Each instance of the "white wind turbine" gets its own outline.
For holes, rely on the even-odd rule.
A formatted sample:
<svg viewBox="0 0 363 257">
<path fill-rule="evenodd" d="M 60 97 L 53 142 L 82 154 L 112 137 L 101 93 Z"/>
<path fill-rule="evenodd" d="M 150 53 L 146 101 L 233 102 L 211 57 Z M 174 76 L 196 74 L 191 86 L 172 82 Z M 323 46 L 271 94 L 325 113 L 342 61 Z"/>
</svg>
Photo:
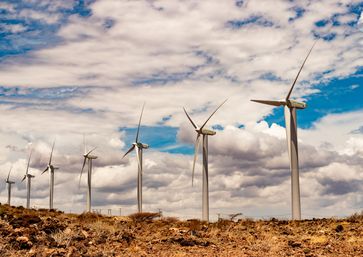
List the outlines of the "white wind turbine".
<svg viewBox="0 0 363 257">
<path fill-rule="evenodd" d="M 56 169 L 60 169 L 58 167 L 54 167 L 52 164 L 52 158 L 55 142 L 54 140 L 51 152 L 49 161 L 47 166 L 43 172 L 41 173 L 43 174 L 48 171 L 49 171 L 49 209 L 53 209 L 53 205 L 54 187 L 54 172 Z"/>
<path fill-rule="evenodd" d="M 313 45 L 309 51 L 301 66 L 289 91 L 285 99 L 276 101 L 272 100 L 250 100 L 255 102 L 275 106 L 284 106 L 284 113 L 285 119 L 287 140 L 288 148 L 288 152 L 290 161 L 291 177 L 291 186 L 292 208 L 292 220 L 300 220 L 301 218 L 300 190 L 299 179 L 298 147 L 297 130 L 297 118 L 296 109 L 304 109 L 307 107 L 306 103 L 300 102 L 294 100 L 290 100 L 290 96 L 301 72 L 311 52 L 317 41 L 315 41 Z"/>
<path fill-rule="evenodd" d="M 82 174 L 87 161 L 88 170 L 87 183 L 88 190 L 87 191 L 87 211 L 90 212 L 91 212 L 91 188 L 92 170 L 92 161 L 95 159 L 97 159 L 97 156 L 91 154 L 96 148 L 96 147 L 91 150 L 87 152 L 86 145 L 85 136 L 84 139 L 84 153 L 83 155 L 84 159 L 80 175 L 79 181 L 79 185 L 80 185 L 81 179 Z"/>
<path fill-rule="evenodd" d="M 11 174 L 12 167 L 11 167 L 8 174 L 7 179 L 5 181 L 7 185 L 8 183 L 8 197 L 7 204 L 10 205 L 11 201 L 11 190 L 12 184 L 16 184 L 14 183 L 16 182 L 10 181 L 10 172 Z"/>
<path fill-rule="evenodd" d="M 29 168 L 31 156 L 32 154 L 32 150 L 31 150 L 28 161 L 26 170 L 26 174 L 24 176 L 22 180 L 22 183 L 27 177 L 27 197 L 26 208 L 30 209 L 30 195 L 31 183 L 31 179 L 35 177 L 35 176 L 32 175 L 27 172 L 29 172 Z"/>
<path fill-rule="evenodd" d="M 197 158 L 200 141 L 200 136 L 203 136 L 202 142 L 203 148 L 203 170 L 202 177 L 203 175 L 202 192 L 202 219 L 209 222 L 209 205 L 208 172 L 208 136 L 212 136 L 216 134 L 215 131 L 204 128 L 207 123 L 216 112 L 227 100 L 227 98 L 223 103 L 218 106 L 215 110 L 204 123 L 201 127 L 198 127 L 193 121 L 187 112 L 185 108 L 183 108 L 186 115 L 191 123 L 195 129 L 197 136 L 195 143 L 195 151 L 192 172 L 192 185 L 193 185 L 195 165 Z"/>
<path fill-rule="evenodd" d="M 149 148 L 149 145 L 139 142 L 139 134 L 141 121 L 144 109 L 145 104 L 144 103 L 142 109 L 141 114 L 139 120 L 136 136 L 135 141 L 130 148 L 124 155 L 122 158 L 123 158 L 132 151 L 135 150 L 138 164 L 138 169 L 137 190 L 138 210 L 138 212 L 142 212 L 142 187 L 143 163 L 142 159 L 143 155 L 143 149 L 145 149 Z"/>
</svg>

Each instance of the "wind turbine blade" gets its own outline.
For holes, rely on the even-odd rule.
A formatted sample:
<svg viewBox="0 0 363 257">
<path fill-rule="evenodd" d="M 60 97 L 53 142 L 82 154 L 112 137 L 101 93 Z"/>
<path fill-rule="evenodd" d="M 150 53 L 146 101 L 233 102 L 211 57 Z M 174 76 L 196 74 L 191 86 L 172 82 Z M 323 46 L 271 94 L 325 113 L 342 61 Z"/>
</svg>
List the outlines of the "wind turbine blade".
<svg viewBox="0 0 363 257">
<path fill-rule="evenodd" d="M 7 181 L 9 181 L 10 174 L 12 169 L 12 167 L 11 165 L 7 178 L 6 182 Z"/>
<path fill-rule="evenodd" d="M 217 111 L 228 99 L 228 97 L 226 100 L 222 102 L 223 103 L 219 105 L 215 110 L 209 117 L 205 122 L 200 128 L 201 131 L 207 123 L 211 118 Z"/>
<path fill-rule="evenodd" d="M 49 167 L 47 165 L 47 167 L 41 174 L 41 175 L 45 173 L 47 170 L 48 172 Z"/>
<path fill-rule="evenodd" d="M 317 39 L 313 44 L 308 53 L 305 59 L 304 60 L 304 61 L 298 72 L 292 85 L 289 92 L 288 93 L 286 97 L 286 101 L 287 100 L 289 99 L 295 85 L 302 70 L 310 54 L 314 47 L 317 42 Z"/>
<path fill-rule="evenodd" d="M 278 101 L 262 100 L 251 100 L 251 101 L 264 104 L 269 105 L 276 106 L 280 106 L 284 104 L 284 102 L 282 101 Z"/>
<path fill-rule="evenodd" d="M 82 175 L 86 162 L 87 158 L 85 157 L 84 156 L 84 161 L 82 167 L 79 180 L 79 187 L 80 185 Z"/>
<path fill-rule="evenodd" d="M 195 151 L 193 163 L 192 172 L 192 185 L 193 187 L 194 176 L 195 166 L 198 154 L 199 147 L 200 143 L 200 134 L 198 134 L 195 142 Z"/>
<path fill-rule="evenodd" d="M 123 155 L 122 159 L 132 151 L 134 150 L 135 146 L 136 145 L 132 145 L 128 151 Z"/>
<path fill-rule="evenodd" d="M 24 176 L 21 182 L 22 182 L 26 179 L 26 175 L 24 175 Z"/>
<path fill-rule="evenodd" d="M 31 150 L 28 161 L 26 171 L 26 176 L 28 173 L 30 162 L 31 157 L 32 155 L 32 150 L 33 152 L 32 148 Z"/>
<path fill-rule="evenodd" d="M 86 155 L 87 156 L 97 148 L 98 147 L 94 147 L 93 149 L 89 151 Z"/>
<path fill-rule="evenodd" d="M 185 108 L 183 106 L 183 109 L 186 115 L 192 124 L 195 129 L 197 129 L 197 125 L 196 125 L 188 114 Z"/>
<path fill-rule="evenodd" d="M 55 140 L 54 140 L 51 152 L 49 161 L 49 165 L 50 165 L 52 160 L 52 156 L 55 144 Z"/>
<path fill-rule="evenodd" d="M 138 142 L 139 133 L 141 121 L 144 109 L 145 103 L 144 101 L 144 105 L 143 103 L 141 114 L 139 120 L 137 132 L 135 142 Z"/>
</svg>

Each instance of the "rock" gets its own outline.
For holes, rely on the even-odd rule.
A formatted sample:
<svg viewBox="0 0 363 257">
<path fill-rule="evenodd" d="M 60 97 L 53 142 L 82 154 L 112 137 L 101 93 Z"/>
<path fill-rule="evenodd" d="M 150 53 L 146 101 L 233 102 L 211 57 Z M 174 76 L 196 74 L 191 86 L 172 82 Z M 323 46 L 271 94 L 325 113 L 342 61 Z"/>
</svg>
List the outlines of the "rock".
<svg viewBox="0 0 363 257">
<path fill-rule="evenodd" d="M 340 224 L 336 226 L 338 227 L 335 228 L 336 233 L 337 231 L 338 233 L 343 231 L 344 229 L 342 225 Z"/>
<path fill-rule="evenodd" d="M 73 237 L 72 239 L 76 241 L 83 241 L 85 238 L 86 237 L 82 234 L 78 234 L 74 236 Z"/>
<path fill-rule="evenodd" d="M 242 226 L 244 225 L 240 226 L 240 230 L 244 230 L 243 231 L 247 230 L 247 226 Z"/>
<path fill-rule="evenodd" d="M 20 217 L 12 219 L 12 220 L 8 223 L 14 227 L 12 228 L 28 227 L 31 225 L 36 224 L 41 222 L 41 219 L 37 216 L 29 215 L 25 215 Z"/>
<path fill-rule="evenodd" d="M 87 232 L 84 230 L 81 231 L 81 233 L 85 236 L 83 237 L 88 238 L 89 235 L 88 232 Z"/>
<path fill-rule="evenodd" d="M 129 244 L 132 242 L 130 241 L 132 241 L 136 238 L 131 234 L 126 232 L 122 234 L 121 239 L 125 241 Z"/>
<path fill-rule="evenodd" d="M 20 236 L 16 238 L 16 241 L 21 242 L 28 242 L 29 240 L 29 238 L 25 236 Z"/>
<path fill-rule="evenodd" d="M 96 244 L 102 244 L 106 243 L 107 239 L 107 235 L 102 235 L 96 240 Z"/>
<path fill-rule="evenodd" d="M 33 245 L 31 241 L 30 241 L 28 237 L 25 236 L 21 236 L 16 238 L 16 242 L 18 242 L 20 250 L 21 249 L 30 249 Z"/>
<path fill-rule="evenodd" d="M 290 240 L 287 242 L 289 243 L 287 244 L 293 248 L 301 247 L 301 243 L 299 242 L 297 242 Z"/>
</svg>

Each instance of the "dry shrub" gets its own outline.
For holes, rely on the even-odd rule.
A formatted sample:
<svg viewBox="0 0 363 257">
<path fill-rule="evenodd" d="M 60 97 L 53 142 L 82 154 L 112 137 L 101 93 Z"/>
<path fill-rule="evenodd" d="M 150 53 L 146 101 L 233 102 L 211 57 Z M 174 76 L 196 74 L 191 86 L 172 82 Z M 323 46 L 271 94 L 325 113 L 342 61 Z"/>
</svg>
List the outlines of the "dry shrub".
<svg viewBox="0 0 363 257">
<path fill-rule="evenodd" d="M 104 217 L 100 214 L 88 212 L 85 212 L 81 214 L 77 217 L 80 222 L 93 222 L 97 221 L 102 218 Z"/>
<path fill-rule="evenodd" d="M 98 220 L 96 221 L 91 223 L 87 225 L 88 228 L 94 231 L 98 234 L 106 233 L 109 234 L 114 234 L 118 229 L 116 225 L 106 221 Z"/>
<path fill-rule="evenodd" d="M 2 206 L 0 206 L 0 216 L 4 214 L 5 214 L 5 208 Z"/>
<path fill-rule="evenodd" d="M 161 215 L 160 213 L 144 212 L 140 212 L 142 213 L 136 213 L 129 215 L 129 218 L 131 218 L 133 222 L 138 222 L 151 221 L 162 216 Z"/>
<path fill-rule="evenodd" d="M 234 225 L 234 222 L 230 220 L 224 219 L 219 219 L 215 224 L 216 227 L 220 229 L 227 228 L 229 228 L 233 223 Z"/>
<path fill-rule="evenodd" d="M 57 245 L 61 245 L 64 246 L 68 245 L 71 239 L 71 237 L 69 233 L 66 233 L 62 231 L 58 231 L 60 232 L 56 232 L 52 234 L 51 235 L 51 236 L 57 244 Z"/>
<path fill-rule="evenodd" d="M 176 224 L 174 223 L 179 223 L 180 221 L 178 218 L 174 217 L 163 217 L 161 220 L 168 224 L 172 223 Z"/>
<path fill-rule="evenodd" d="M 347 218 L 348 221 L 352 222 L 359 221 L 363 220 L 363 211 L 359 212 L 361 213 L 355 213 Z"/>
<path fill-rule="evenodd" d="M 187 228 L 188 226 L 190 230 L 195 230 L 193 231 L 201 230 L 203 226 L 204 225 L 202 221 L 198 219 L 190 219 L 186 221 Z"/>
</svg>

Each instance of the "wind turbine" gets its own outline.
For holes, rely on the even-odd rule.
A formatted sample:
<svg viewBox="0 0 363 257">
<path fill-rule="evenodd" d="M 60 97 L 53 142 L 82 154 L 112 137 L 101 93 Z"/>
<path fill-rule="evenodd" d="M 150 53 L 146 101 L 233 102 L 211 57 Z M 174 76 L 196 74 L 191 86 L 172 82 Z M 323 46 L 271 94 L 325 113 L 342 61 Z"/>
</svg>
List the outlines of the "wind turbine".
<svg viewBox="0 0 363 257">
<path fill-rule="evenodd" d="M 96 147 L 91 150 L 87 152 L 86 145 L 85 136 L 84 139 L 84 153 L 83 155 L 84 159 L 80 175 L 79 184 L 80 186 L 80 183 L 83 171 L 87 161 L 88 171 L 87 184 L 88 188 L 87 195 L 87 211 L 90 212 L 91 212 L 91 187 L 92 169 L 92 161 L 95 159 L 97 159 L 97 156 L 91 154 L 96 148 Z"/>
<path fill-rule="evenodd" d="M 197 136 L 195 143 L 195 151 L 192 172 L 192 184 L 193 186 L 195 165 L 197 158 L 200 141 L 200 137 L 202 134 L 203 156 L 203 170 L 202 177 L 203 175 L 202 192 L 202 219 L 209 222 L 209 200 L 208 177 L 208 136 L 212 136 L 216 134 L 216 132 L 212 130 L 204 128 L 208 122 L 211 118 L 217 111 L 228 99 L 226 99 L 223 103 L 218 106 L 215 110 L 204 123 L 202 126 L 198 127 L 193 121 L 187 112 L 185 108 L 183 108 L 186 115 L 189 120 L 195 129 Z"/>
<path fill-rule="evenodd" d="M 10 175 L 12 168 L 13 167 L 11 167 L 8 174 L 7 179 L 5 181 L 7 185 L 8 183 L 8 199 L 7 204 L 10 205 L 11 201 L 11 190 L 12 184 L 15 184 L 15 182 L 8 180 L 10 179 Z"/>
<path fill-rule="evenodd" d="M 51 152 L 49 161 L 47 166 L 43 172 L 41 173 L 43 174 L 48 171 L 49 171 L 49 209 L 53 209 L 53 205 L 54 187 L 54 172 L 56 169 L 60 169 L 58 167 L 54 167 L 52 164 L 52 158 L 55 142 L 54 140 Z"/>
<path fill-rule="evenodd" d="M 307 107 L 306 103 L 300 102 L 294 100 L 290 100 L 290 96 L 292 92 L 300 74 L 311 52 L 317 41 L 315 41 L 312 47 L 311 47 L 300 68 L 285 99 L 276 101 L 272 100 L 250 100 L 255 102 L 275 106 L 284 106 L 284 113 L 285 119 L 287 140 L 288 148 L 288 152 L 290 161 L 291 177 L 291 186 L 292 208 L 292 220 L 300 220 L 301 218 L 300 190 L 299 179 L 298 147 L 297 130 L 297 118 L 296 109 L 304 109 Z"/>
<path fill-rule="evenodd" d="M 29 172 L 29 168 L 31 156 L 32 154 L 32 150 L 31 150 L 28 161 L 26 171 L 26 173 L 23 178 L 21 182 L 23 182 L 27 177 L 27 197 L 26 208 L 30 209 L 30 195 L 31 183 L 31 179 L 35 177 L 35 176 L 32 175 L 27 172 Z"/>
<path fill-rule="evenodd" d="M 141 115 L 140 115 L 136 136 L 135 141 L 127 152 L 126 152 L 122 158 L 123 158 L 127 155 L 132 151 L 135 150 L 138 164 L 138 169 L 137 190 L 138 210 L 139 213 L 142 212 L 142 185 L 143 165 L 142 167 L 143 161 L 142 162 L 143 153 L 143 149 L 148 149 L 149 145 L 139 142 L 139 134 L 141 121 L 144 109 L 145 103 L 144 103 L 142 107 Z"/>
</svg>

